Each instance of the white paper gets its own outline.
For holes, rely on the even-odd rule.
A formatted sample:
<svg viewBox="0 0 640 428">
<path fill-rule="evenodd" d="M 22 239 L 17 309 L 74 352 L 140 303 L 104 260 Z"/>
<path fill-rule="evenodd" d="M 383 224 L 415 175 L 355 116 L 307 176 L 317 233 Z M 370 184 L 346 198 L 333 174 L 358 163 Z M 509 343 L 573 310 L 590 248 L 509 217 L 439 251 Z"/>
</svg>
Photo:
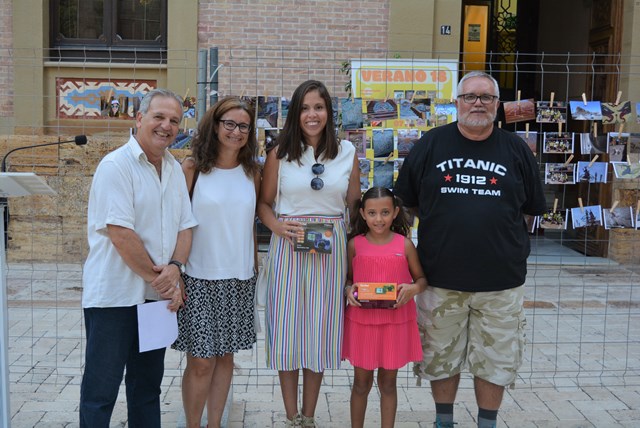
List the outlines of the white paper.
<svg viewBox="0 0 640 428">
<path fill-rule="evenodd" d="M 170 300 L 159 301 L 141 304 L 137 305 L 139 344 L 139 351 L 144 352 L 167 347 L 175 341 L 178 335 L 177 313 L 169 311 L 168 306 Z"/>
</svg>

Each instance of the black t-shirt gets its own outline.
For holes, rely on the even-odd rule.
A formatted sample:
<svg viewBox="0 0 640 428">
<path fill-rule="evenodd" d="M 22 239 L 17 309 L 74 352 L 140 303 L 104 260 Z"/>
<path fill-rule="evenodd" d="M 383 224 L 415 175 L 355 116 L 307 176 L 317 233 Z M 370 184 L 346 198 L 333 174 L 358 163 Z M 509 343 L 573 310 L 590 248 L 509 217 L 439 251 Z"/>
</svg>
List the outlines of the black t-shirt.
<svg viewBox="0 0 640 428">
<path fill-rule="evenodd" d="M 527 145 L 513 133 L 495 127 L 491 135 L 484 141 L 469 140 L 460 133 L 456 122 L 430 130 L 415 145 L 404 162 L 394 189 L 408 207 L 418 209 L 419 222 L 418 233 L 418 253 L 430 286 L 462 291 L 497 291 L 516 287 L 524 284 L 526 273 L 526 261 L 530 251 L 529 239 L 523 214 L 539 215 L 545 212 L 546 205 L 536 160 Z"/>
</svg>

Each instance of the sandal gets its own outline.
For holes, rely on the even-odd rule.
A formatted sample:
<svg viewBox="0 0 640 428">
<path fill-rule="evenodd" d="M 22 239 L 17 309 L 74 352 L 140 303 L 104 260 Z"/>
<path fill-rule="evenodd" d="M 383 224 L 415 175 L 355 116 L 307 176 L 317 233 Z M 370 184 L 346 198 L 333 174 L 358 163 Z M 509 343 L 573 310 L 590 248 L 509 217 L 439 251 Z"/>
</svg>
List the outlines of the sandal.
<svg viewBox="0 0 640 428">
<path fill-rule="evenodd" d="M 300 414 L 298 413 L 291 419 L 286 419 L 285 423 L 284 423 L 286 427 L 297 427 L 302 426 L 302 419 Z"/>
<path fill-rule="evenodd" d="M 301 422 L 301 426 L 304 427 L 316 427 L 316 423 L 315 422 L 314 417 L 307 417 L 301 414 L 300 413 Z"/>
</svg>

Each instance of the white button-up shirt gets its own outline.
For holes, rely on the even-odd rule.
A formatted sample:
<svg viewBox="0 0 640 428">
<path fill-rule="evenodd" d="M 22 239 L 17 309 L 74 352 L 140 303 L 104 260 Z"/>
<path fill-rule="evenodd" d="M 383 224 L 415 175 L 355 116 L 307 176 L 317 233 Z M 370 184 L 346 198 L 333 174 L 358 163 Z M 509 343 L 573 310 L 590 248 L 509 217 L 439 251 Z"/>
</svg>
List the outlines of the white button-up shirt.
<svg viewBox="0 0 640 428">
<path fill-rule="evenodd" d="M 175 249 L 178 232 L 196 226 L 197 222 L 193 216 L 184 175 L 179 164 L 167 150 L 162 161 L 162 180 L 134 137 L 130 137 L 128 143 L 107 155 L 99 164 L 93 179 L 88 202 L 88 231 L 89 253 L 83 270 L 83 307 L 116 307 L 131 306 L 143 303 L 146 299 L 159 301 L 160 297 L 146 281 L 127 266 L 108 236 L 107 225 L 121 226 L 132 230 L 139 236 L 154 265 L 167 264 Z"/>
</svg>

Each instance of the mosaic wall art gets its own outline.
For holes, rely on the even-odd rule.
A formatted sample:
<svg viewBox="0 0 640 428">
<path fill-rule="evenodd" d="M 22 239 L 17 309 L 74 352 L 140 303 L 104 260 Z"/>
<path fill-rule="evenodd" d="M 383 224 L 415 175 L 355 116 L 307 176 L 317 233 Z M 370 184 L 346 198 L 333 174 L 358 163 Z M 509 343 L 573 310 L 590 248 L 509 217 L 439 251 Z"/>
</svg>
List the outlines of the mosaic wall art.
<svg viewBox="0 0 640 428">
<path fill-rule="evenodd" d="M 157 80 L 140 80 L 122 79 L 118 80 L 75 78 L 56 78 L 57 118 L 64 119 L 103 119 L 108 118 L 133 119 L 139 107 L 140 101 L 147 92 L 157 87 Z"/>
</svg>

